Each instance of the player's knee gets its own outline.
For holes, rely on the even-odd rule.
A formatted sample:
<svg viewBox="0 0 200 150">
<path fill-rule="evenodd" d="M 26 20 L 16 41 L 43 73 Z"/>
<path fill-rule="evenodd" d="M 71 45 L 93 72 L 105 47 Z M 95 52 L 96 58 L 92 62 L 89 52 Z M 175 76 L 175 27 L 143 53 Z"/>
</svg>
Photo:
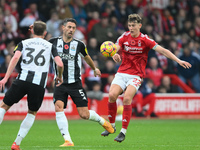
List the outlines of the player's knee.
<svg viewBox="0 0 200 150">
<path fill-rule="evenodd" d="M 132 98 L 127 96 L 125 98 L 124 96 L 123 103 L 125 105 L 130 105 L 132 101 Z"/>
<path fill-rule="evenodd" d="M 58 112 L 63 111 L 63 105 L 59 104 L 60 103 L 55 103 L 55 111 Z"/>
<path fill-rule="evenodd" d="M 115 102 L 118 96 L 115 94 L 111 92 L 109 94 L 109 102 Z"/>
</svg>

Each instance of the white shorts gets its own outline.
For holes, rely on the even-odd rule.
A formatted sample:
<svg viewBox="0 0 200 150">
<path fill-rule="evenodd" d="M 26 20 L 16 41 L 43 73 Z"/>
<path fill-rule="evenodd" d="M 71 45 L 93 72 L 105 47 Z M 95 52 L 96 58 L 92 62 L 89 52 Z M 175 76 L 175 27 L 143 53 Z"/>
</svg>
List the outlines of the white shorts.
<svg viewBox="0 0 200 150">
<path fill-rule="evenodd" d="M 115 84 L 119 85 L 122 89 L 124 91 L 128 85 L 131 85 L 135 87 L 137 92 L 137 90 L 138 90 L 141 85 L 141 80 L 142 80 L 139 76 L 126 74 L 124 73 L 117 73 L 116 72 L 115 77 L 112 82 L 111 84 Z"/>
</svg>

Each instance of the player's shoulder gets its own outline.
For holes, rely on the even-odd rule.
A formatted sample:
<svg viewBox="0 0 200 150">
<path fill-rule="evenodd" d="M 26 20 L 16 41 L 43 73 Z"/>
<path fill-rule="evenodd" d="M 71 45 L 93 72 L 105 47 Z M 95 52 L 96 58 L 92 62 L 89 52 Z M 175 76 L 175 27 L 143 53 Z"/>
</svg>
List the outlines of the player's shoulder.
<svg viewBox="0 0 200 150">
<path fill-rule="evenodd" d="M 82 41 L 78 39 L 74 38 L 73 37 L 73 41 L 78 42 L 78 44 L 86 46 L 84 45 L 86 44 Z"/>
<path fill-rule="evenodd" d="M 141 33 L 140 36 L 140 38 L 144 40 L 145 41 L 155 41 L 153 39 L 149 38 L 150 37 L 146 34 Z"/>
<path fill-rule="evenodd" d="M 62 36 L 57 36 L 59 37 L 53 37 L 48 40 L 50 41 L 48 42 L 53 43 L 59 39 L 62 40 Z"/>
</svg>

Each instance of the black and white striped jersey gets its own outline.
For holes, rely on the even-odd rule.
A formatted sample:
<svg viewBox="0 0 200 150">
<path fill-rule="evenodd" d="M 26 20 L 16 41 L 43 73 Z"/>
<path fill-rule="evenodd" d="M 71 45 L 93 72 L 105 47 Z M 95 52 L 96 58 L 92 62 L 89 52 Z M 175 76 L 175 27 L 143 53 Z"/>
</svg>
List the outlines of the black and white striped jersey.
<svg viewBox="0 0 200 150">
<path fill-rule="evenodd" d="M 63 83 L 67 83 L 67 84 L 76 82 L 81 80 L 81 68 L 82 64 L 81 57 L 85 57 L 88 53 L 87 54 L 87 49 L 84 43 L 81 41 L 77 39 L 73 39 L 68 43 L 66 43 L 64 42 L 62 37 L 57 37 L 49 40 L 57 49 L 58 53 L 62 60 L 64 65 L 63 78 Z M 54 62 L 54 67 L 55 69 L 57 68 Z M 55 72 L 55 74 L 57 74 L 57 69 Z"/>
<path fill-rule="evenodd" d="M 33 83 L 34 84 L 40 85 L 44 87 L 46 87 L 46 85 L 48 74 L 50 62 L 51 57 L 59 56 L 58 55 L 56 48 L 49 42 L 41 38 L 32 38 L 30 39 L 24 40 L 19 43 L 16 47 L 14 51 L 21 51 L 22 54 L 20 59 L 17 65 L 17 68 L 19 73 L 17 77 L 17 79 Z"/>
</svg>

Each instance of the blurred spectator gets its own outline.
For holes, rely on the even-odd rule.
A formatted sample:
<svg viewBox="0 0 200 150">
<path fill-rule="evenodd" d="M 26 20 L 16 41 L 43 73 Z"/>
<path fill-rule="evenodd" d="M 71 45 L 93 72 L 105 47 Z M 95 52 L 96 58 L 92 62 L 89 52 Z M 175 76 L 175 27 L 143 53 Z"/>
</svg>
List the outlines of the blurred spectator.
<svg viewBox="0 0 200 150">
<path fill-rule="evenodd" d="M 89 67 L 87 67 L 85 71 L 86 73 L 87 79 L 86 77 L 85 82 L 87 86 L 88 91 L 89 90 L 92 90 L 92 88 L 94 84 L 94 83 L 99 82 L 97 83 L 101 83 L 101 77 L 97 77 L 99 76 L 95 77 L 93 72 L 95 72 Z M 99 68 L 98 65 L 99 67 L 98 62 L 97 60 L 93 60 L 96 67 Z"/>
<path fill-rule="evenodd" d="M 113 74 L 115 74 L 117 71 L 115 67 L 115 64 L 113 60 L 112 59 L 108 59 L 105 64 L 105 67 L 102 71 L 102 73 Z"/>
<path fill-rule="evenodd" d="M 80 29 L 82 28 L 77 28 L 74 34 L 74 38 L 76 38 L 82 41 L 86 44 L 87 42 L 85 36 L 81 30 Z"/>
<path fill-rule="evenodd" d="M 156 91 L 158 93 L 167 93 L 167 89 L 163 86 L 159 86 Z"/>
<path fill-rule="evenodd" d="M 114 80 L 114 75 L 110 74 L 107 79 L 107 83 L 104 87 L 103 91 L 105 92 L 103 93 L 109 93 L 109 91 L 113 78 Z"/>
<path fill-rule="evenodd" d="M 167 8 L 170 12 L 173 17 L 175 18 L 177 15 L 179 10 L 176 4 L 176 0 L 170 0 L 169 5 L 168 4 Z"/>
<path fill-rule="evenodd" d="M 200 8 L 199 4 L 195 4 L 192 8 L 192 12 L 190 13 L 188 13 L 188 17 L 192 23 L 193 22 L 194 22 L 196 17 L 199 17 L 200 15 Z M 183 9 L 186 11 L 184 8 Z"/>
<path fill-rule="evenodd" d="M 195 31 L 195 35 L 198 37 L 200 37 L 200 16 L 198 17 L 196 17 L 195 20 L 195 26 L 194 24 Z"/>
<path fill-rule="evenodd" d="M 17 21 L 15 17 L 11 14 L 11 7 L 10 6 L 6 6 L 4 12 L 5 13 L 4 16 L 5 14 L 4 19 L 5 24 L 10 24 L 11 26 L 11 30 L 13 33 L 17 31 L 18 27 Z"/>
<path fill-rule="evenodd" d="M 46 22 L 47 30 L 52 36 L 52 37 L 56 37 L 61 35 L 59 28 L 60 24 L 61 24 L 61 20 L 59 19 L 58 14 L 56 11 L 52 11 L 51 14 L 51 15 L 50 19 Z"/>
<path fill-rule="evenodd" d="M 56 8 L 56 2 L 59 0 L 54 1 L 56 0 L 38 0 L 38 9 L 40 13 L 44 16 L 44 19 L 45 17 L 47 21 L 50 17 L 51 13 L 48 13 L 54 10 L 55 12 Z"/>
<path fill-rule="evenodd" d="M 185 13 L 187 13 L 184 9 L 180 9 L 178 12 L 178 15 L 176 16 L 176 20 L 178 31 L 182 31 L 184 27 L 184 22 L 185 22 L 187 18 L 187 14 Z"/>
<path fill-rule="evenodd" d="M 135 116 L 138 117 L 143 117 L 147 116 L 154 117 L 159 117 L 155 114 L 154 110 L 156 97 L 155 98 L 154 88 L 154 84 L 152 80 L 150 79 L 146 79 L 146 80 L 137 93 L 134 97 L 132 103 L 133 113 L 135 113 Z M 149 106 L 148 110 L 144 113 L 143 111 L 143 107 L 147 105 L 148 103 L 149 105 Z"/>
<path fill-rule="evenodd" d="M 192 22 L 188 20 L 185 20 L 184 24 L 183 25 L 183 30 L 182 28 L 181 33 L 185 33 L 189 34 L 189 32 L 192 27 Z"/>
<path fill-rule="evenodd" d="M 188 46 L 184 46 L 183 49 L 183 54 L 181 54 L 179 58 L 188 62 L 191 63 L 192 67 L 189 69 L 185 69 L 178 65 L 178 69 L 179 77 L 184 83 L 191 83 L 192 88 L 194 88 L 194 90 L 198 93 L 200 93 L 200 81 L 199 77 L 200 67 L 200 59 L 199 55 L 198 55 L 189 49 Z M 183 90 L 182 89 L 178 89 L 181 91 L 179 92 L 183 92 Z"/>
<path fill-rule="evenodd" d="M 163 14 L 162 20 L 163 26 L 163 28 L 164 34 L 169 33 L 170 33 L 172 27 L 175 27 L 175 21 L 171 14 L 170 15 L 170 11 L 168 9 L 164 9 L 166 10 L 162 10 L 164 11 Z"/>
<path fill-rule="evenodd" d="M 103 92 L 101 90 L 101 84 L 99 82 L 95 82 L 93 85 L 92 90 L 91 91 L 87 91 L 87 97 L 91 99 L 92 100 L 100 100 L 98 101 L 102 100 L 103 96 Z"/>
<path fill-rule="evenodd" d="M 6 34 L 3 28 L 3 26 L 4 25 L 0 24 L 0 51 L 1 51 L 6 48 L 5 47 Z"/>
<path fill-rule="evenodd" d="M 163 76 L 162 81 L 161 79 L 161 84 L 158 88 L 158 89 L 162 89 L 159 87 L 163 87 L 166 88 L 167 93 L 179 93 L 178 88 L 177 86 L 172 84 L 171 81 L 171 80 L 169 76 Z"/>
<path fill-rule="evenodd" d="M 127 6 L 127 13 L 130 14 L 138 13 L 139 8 L 139 4 L 140 0 L 130 0 L 133 2 L 129 3 L 131 4 Z"/>
<path fill-rule="evenodd" d="M 68 3 L 70 3 L 65 1 L 66 0 L 57 0 L 56 9 L 56 10 L 58 13 L 59 19 L 72 18 L 72 14 Z"/>
<path fill-rule="evenodd" d="M 162 76 L 163 76 L 163 72 L 162 70 L 158 65 L 158 61 L 155 57 L 151 57 L 149 61 L 149 68 L 146 68 L 146 76 L 152 80 L 153 80 L 155 86 L 158 87 L 160 85 Z"/>
<path fill-rule="evenodd" d="M 12 1 L 10 5 L 11 9 L 11 13 L 16 19 L 18 23 L 19 21 L 19 16 L 18 5 L 16 1 Z"/>
<path fill-rule="evenodd" d="M 31 12 L 31 13 L 36 20 L 46 21 L 46 18 L 38 11 L 38 7 L 36 3 L 32 2 L 34 3 L 30 3 L 29 6 L 29 8 Z"/>
<path fill-rule="evenodd" d="M 153 9 L 151 13 L 147 16 L 148 20 L 149 25 L 150 24 L 154 27 L 154 31 L 158 33 L 162 38 L 163 34 L 163 30 L 162 21 L 162 16 L 159 9 Z"/>
<path fill-rule="evenodd" d="M 116 32 L 117 36 L 118 36 L 122 35 L 125 31 L 123 24 L 120 23 L 115 16 L 112 16 L 111 19 L 111 24 L 114 28 L 114 29 Z"/>
<path fill-rule="evenodd" d="M 16 38 L 18 38 L 19 35 L 17 31 L 13 31 L 12 28 L 12 24 L 8 22 L 5 24 L 5 30 L 6 38 L 12 40 Z"/>
<path fill-rule="evenodd" d="M 106 68 L 102 69 L 102 73 L 108 74 L 111 75 L 115 74 L 117 71 L 115 67 L 115 64 L 113 60 L 112 59 L 108 59 L 105 63 L 105 67 Z M 103 87 L 107 84 L 108 80 L 107 78 L 102 78 L 102 81 L 101 79 Z"/>
<path fill-rule="evenodd" d="M 115 12 L 115 14 L 120 24 L 121 23 L 122 25 L 126 25 L 125 24 L 127 20 L 126 18 L 127 18 L 129 14 L 128 13 L 126 2 L 126 0 L 119 0 L 119 3 L 117 4 L 117 8 Z"/>
<path fill-rule="evenodd" d="M 6 47 L 3 51 L 3 54 L 4 56 L 8 55 L 12 55 L 13 57 L 14 52 L 13 54 L 14 50 L 15 46 L 16 46 L 14 40 L 10 39 L 8 39 L 5 41 Z"/>
<path fill-rule="evenodd" d="M 113 13 L 115 13 L 116 9 L 115 5 L 115 1 L 113 0 L 105 0 L 107 1 L 103 1 L 105 2 L 101 5 L 100 12 L 106 12 L 108 15 L 109 16 Z"/>
<path fill-rule="evenodd" d="M 21 31 L 23 35 L 26 35 L 24 36 L 28 37 L 30 33 L 28 29 L 29 29 L 29 26 L 33 24 L 36 19 L 31 13 L 30 9 L 28 8 L 27 7 L 24 11 L 24 16 L 22 20 L 21 20 L 19 24 L 20 28 Z"/>
<path fill-rule="evenodd" d="M 5 60 L 3 64 L 0 65 L 0 73 L 6 73 L 9 63 L 12 57 L 13 56 L 9 54 L 5 56 Z"/>
<path fill-rule="evenodd" d="M 100 51 L 98 47 L 97 46 L 97 40 L 94 38 L 90 38 L 89 41 L 87 49 L 88 49 L 88 52 L 93 60 L 94 59 L 96 58 L 97 60 L 97 57 L 100 53 Z"/>
<path fill-rule="evenodd" d="M 88 21 L 89 21 L 94 18 L 93 15 L 94 12 L 99 12 L 100 10 L 100 9 L 98 5 L 98 1 L 96 0 L 89 0 L 89 1 L 85 6 L 85 10 L 87 14 L 88 19 L 87 17 Z"/>
<path fill-rule="evenodd" d="M 107 13 L 102 13 L 101 16 L 101 21 L 93 26 L 93 27 L 90 33 L 89 32 L 89 37 L 92 38 L 96 38 L 98 42 L 98 46 L 100 46 L 103 42 L 108 40 L 111 41 L 115 41 L 117 37 L 117 35 L 114 29 L 114 27 L 112 27 L 109 23 L 109 17 Z"/>
<path fill-rule="evenodd" d="M 91 30 L 96 23 L 100 22 L 99 13 L 98 11 L 95 11 L 93 12 L 91 17 L 92 17 L 88 23 L 87 29 L 87 33 L 90 33 Z"/>
<path fill-rule="evenodd" d="M 71 1 L 71 2 L 69 6 L 73 17 L 77 22 L 77 27 L 80 26 L 85 27 L 86 30 L 87 25 L 86 18 L 87 20 L 87 15 L 84 9 L 84 6 L 81 0 L 75 0 Z"/>
</svg>

